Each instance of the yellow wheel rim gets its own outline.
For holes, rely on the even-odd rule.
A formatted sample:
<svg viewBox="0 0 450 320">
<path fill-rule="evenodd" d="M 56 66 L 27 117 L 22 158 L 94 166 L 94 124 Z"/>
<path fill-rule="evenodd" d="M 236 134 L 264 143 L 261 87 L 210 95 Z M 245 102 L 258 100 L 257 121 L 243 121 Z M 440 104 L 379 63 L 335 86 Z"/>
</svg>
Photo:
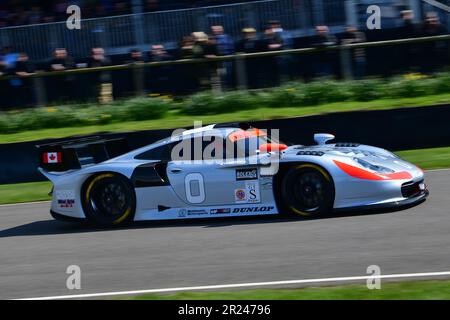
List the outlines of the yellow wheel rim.
<svg viewBox="0 0 450 320">
<path fill-rule="evenodd" d="M 110 177 L 114 177 L 114 174 L 108 173 L 104 174 L 100 174 L 90 181 L 88 188 L 86 189 L 85 200 L 87 204 L 89 202 L 90 194 L 91 191 L 94 184 L 98 181 L 102 179 Z M 113 222 L 113 224 L 118 224 L 124 221 L 130 214 L 132 210 L 131 211 L 131 207 L 129 207 L 124 214 Z"/>
<path fill-rule="evenodd" d="M 308 168 L 312 168 L 320 172 L 324 177 L 327 181 L 331 182 L 331 179 L 329 175 L 324 169 L 317 165 L 311 164 L 307 163 L 309 164 L 302 164 L 295 167 L 297 169 Z M 307 217 L 311 216 L 311 213 L 305 212 L 291 206 L 288 208 L 293 212 L 301 216 Z"/>
</svg>

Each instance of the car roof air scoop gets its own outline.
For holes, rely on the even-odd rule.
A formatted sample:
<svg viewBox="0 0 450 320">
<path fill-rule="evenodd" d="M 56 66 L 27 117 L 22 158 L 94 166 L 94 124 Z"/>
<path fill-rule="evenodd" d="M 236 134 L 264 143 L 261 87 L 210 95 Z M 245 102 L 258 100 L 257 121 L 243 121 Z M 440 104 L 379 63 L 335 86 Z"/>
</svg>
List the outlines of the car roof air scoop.
<svg viewBox="0 0 450 320">
<path fill-rule="evenodd" d="M 325 145 L 327 141 L 332 140 L 336 137 L 335 136 L 331 134 L 325 133 L 316 133 L 318 134 L 314 134 L 314 141 L 319 145 Z"/>
</svg>

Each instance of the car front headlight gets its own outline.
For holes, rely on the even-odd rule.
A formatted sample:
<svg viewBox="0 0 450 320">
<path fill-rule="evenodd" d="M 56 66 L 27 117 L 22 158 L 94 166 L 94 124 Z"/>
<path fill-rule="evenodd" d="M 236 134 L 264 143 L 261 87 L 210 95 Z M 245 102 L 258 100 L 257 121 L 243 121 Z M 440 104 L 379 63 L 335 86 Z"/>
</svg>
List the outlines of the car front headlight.
<svg viewBox="0 0 450 320">
<path fill-rule="evenodd" d="M 358 158 L 354 157 L 353 160 L 363 167 L 367 169 L 369 169 L 378 173 L 385 174 L 390 173 L 394 173 L 395 171 L 389 168 L 382 166 L 373 164 L 365 160 Z"/>
</svg>

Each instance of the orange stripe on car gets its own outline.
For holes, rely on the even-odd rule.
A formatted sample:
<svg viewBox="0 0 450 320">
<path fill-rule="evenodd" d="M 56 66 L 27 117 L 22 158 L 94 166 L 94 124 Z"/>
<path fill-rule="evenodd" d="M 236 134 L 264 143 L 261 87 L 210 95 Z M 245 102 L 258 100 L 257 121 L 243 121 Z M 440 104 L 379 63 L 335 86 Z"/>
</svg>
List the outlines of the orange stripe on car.
<svg viewBox="0 0 450 320">
<path fill-rule="evenodd" d="M 375 173 L 355 166 L 342 162 L 335 160 L 333 160 L 336 165 L 343 171 L 349 175 L 355 178 L 363 179 L 368 180 L 404 180 L 411 179 L 412 175 L 408 172 L 404 171 L 392 173 L 385 174 Z"/>
<path fill-rule="evenodd" d="M 272 143 L 265 143 L 260 146 L 259 149 L 262 152 L 277 152 L 282 151 L 288 148 L 288 146 L 284 144 Z"/>
</svg>

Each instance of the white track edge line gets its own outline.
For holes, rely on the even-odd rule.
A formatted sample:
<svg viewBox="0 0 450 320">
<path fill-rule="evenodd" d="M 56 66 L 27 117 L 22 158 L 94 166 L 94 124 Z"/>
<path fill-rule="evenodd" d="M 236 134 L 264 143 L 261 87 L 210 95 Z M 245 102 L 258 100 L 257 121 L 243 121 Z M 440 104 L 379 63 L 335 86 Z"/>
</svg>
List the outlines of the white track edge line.
<svg viewBox="0 0 450 320">
<path fill-rule="evenodd" d="M 17 203 L 5 204 L 1 204 L 0 207 L 4 207 L 21 206 L 25 205 L 40 204 L 49 204 L 52 202 L 49 200 L 44 200 L 42 201 L 24 202 Z"/>
<path fill-rule="evenodd" d="M 434 169 L 426 170 L 427 169 L 423 170 L 426 172 L 424 173 L 430 172 L 445 171 L 449 171 L 450 169 L 450 168 L 442 168 L 438 169 Z"/>
<path fill-rule="evenodd" d="M 265 282 L 245 283 L 234 284 L 212 285 L 202 286 L 182 287 L 172 288 L 154 289 L 142 290 L 122 291 L 84 294 L 53 296 L 17 299 L 14 300 L 45 300 L 68 299 L 77 299 L 114 296 L 132 295 L 150 293 L 160 293 L 180 291 L 192 291 L 216 289 L 238 288 L 251 287 L 258 287 L 276 285 L 304 284 L 307 283 L 333 282 L 352 281 L 356 280 L 379 279 L 411 278 L 418 277 L 447 276 L 450 276 L 450 271 L 444 271 L 442 272 L 412 273 L 402 274 L 394 274 L 374 276 L 374 275 L 328 278 L 310 279 L 298 280 L 276 281 Z"/>
</svg>

